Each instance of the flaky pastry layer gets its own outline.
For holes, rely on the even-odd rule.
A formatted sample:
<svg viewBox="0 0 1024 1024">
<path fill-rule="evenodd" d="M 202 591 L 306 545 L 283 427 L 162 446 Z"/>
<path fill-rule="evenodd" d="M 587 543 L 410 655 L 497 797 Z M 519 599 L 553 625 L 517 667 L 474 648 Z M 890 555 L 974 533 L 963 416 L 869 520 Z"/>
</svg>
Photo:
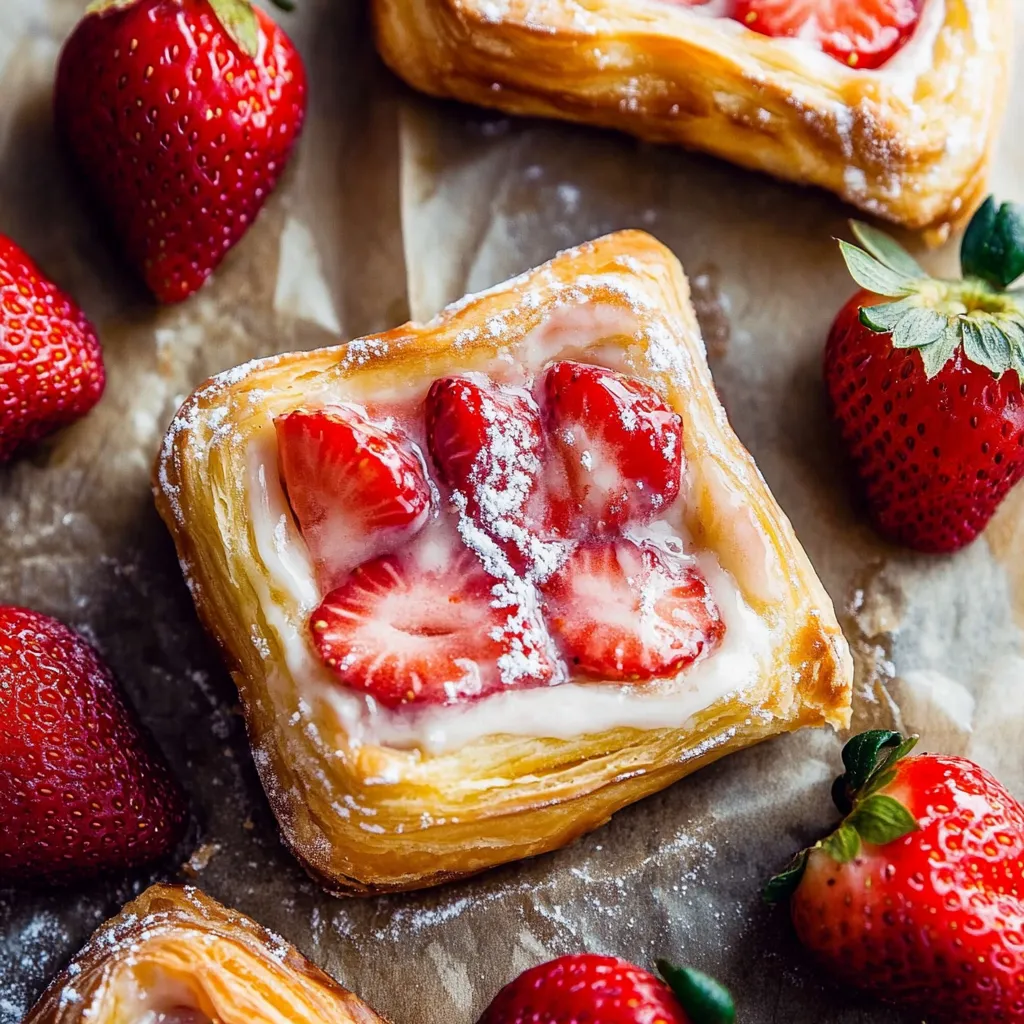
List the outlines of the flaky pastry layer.
<svg viewBox="0 0 1024 1024">
<path fill-rule="evenodd" d="M 848 724 L 852 664 L 828 597 L 747 451 L 732 432 L 715 391 L 682 269 L 670 251 L 642 232 L 622 232 L 579 247 L 504 285 L 454 304 L 426 325 L 411 324 L 344 346 L 265 359 L 215 378 L 193 393 L 172 425 L 156 469 L 155 492 L 158 509 L 171 530 L 200 615 L 223 651 L 240 691 L 257 765 L 286 840 L 310 872 L 332 891 L 359 894 L 436 885 L 509 861 L 555 849 L 604 823 L 612 813 L 731 751 L 803 725 Z M 524 351 L 557 316 L 580 310 L 617 327 L 587 340 L 564 332 L 550 358 L 587 358 L 587 350 L 611 353 L 630 371 L 650 381 L 683 418 L 687 498 L 680 528 L 700 548 L 713 551 L 772 638 L 757 679 L 703 708 L 681 728 L 612 728 L 567 739 L 494 734 L 439 753 L 363 742 L 349 734 L 330 701 L 331 682 L 316 683 L 316 663 L 296 668 L 296 656 L 310 648 L 307 625 L 310 612 L 269 565 L 253 522 L 249 451 L 273 433 L 273 417 L 339 394 L 374 394 L 415 382 L 421 396 L 432 379 L 449 373 L 489 368 Z M 556 719 L 559 687 L 546 690 Z M 295 531 L 283 515 L 278 529 Z"/>
<path fill-rule="evenodd" d="M 825 187 L 860 208 L 915 229 L 928 229 L 931 241 L 940 241 L 980 203 L 1007 94 L 1013 23 L 1011 0 L 926 0 L 922 22 L 904 49 L 879 70 L 852 69 L 800 41 L 771 39 L 728 19 L 709 17 L 662 0 L 372 0 L 378 50 L 390 67 L 416 89 L 516 114 L 547 116 L 620 129 L 647 140 L 682 144 L 791 181 Z"/>
<path fill-rule="evenodd" d="M 225 907 L 193 887 L 154 885 L 101 926 L 29 1013 L 22 1024 L 133 1024 L 165 1014 L 232 1024 L 385 1024 L 381 1017 L 303 957 L 295 949 L 242 914 Z"/>
</svg>

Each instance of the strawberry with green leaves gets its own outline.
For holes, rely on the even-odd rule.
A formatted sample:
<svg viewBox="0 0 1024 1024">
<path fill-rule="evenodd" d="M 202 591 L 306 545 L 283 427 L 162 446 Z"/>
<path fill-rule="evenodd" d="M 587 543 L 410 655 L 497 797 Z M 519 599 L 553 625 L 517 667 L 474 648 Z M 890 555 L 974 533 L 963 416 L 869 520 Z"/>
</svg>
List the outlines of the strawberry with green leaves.
<svg viewBox="0 0 1024 1024">
<path fill-rule="evenodd" d="M 305 119 L 306 77 L 302 61 L 291 41 L 269 16 L 246 0 L 95 0 L 67 42 L 60 58 L 55 95 L 57 129 L 86 185 L 105 214 L 128 259 L 160 302 L 179 302 L 199 288 L 248 229 L 282 175 Z"/>
<path fill-rule="evenodd" d="M 1024 294 L 1009 287 L 1024 271 L 1024 207 L 1012 203 L 998 206 L 990 198 L 972 219 L 961 248 L 962 280 L 942 280 L 929 277 L 912 257 L 886 235 L 862 223 L 852 225 L 860 246 L 840 242 L 849 271 L 863 290 L 851 299 L 833 323 L 825 351 L 824 376 L 835 420 L 854 465 L 872 517 L 879 531 L 891 541 L 926 552 L 952 552 L 971 542 L 986 525 L 1007 493 L 1024 475 Z"/>
<path fill-rule="evenodd" d="M 852 738 L 842 753 L 845 770 L 833 786 L 833 799 L 845 819 L 831 835 L 799 854 L 789 868 L 770 882 L 765 896 L 773 902 L 789 898 L 791 914 L 799 938 L 833 977 L 927 1016 L 929 1021 L 967 1024 L 1024 1022 L 1024 807 L 988 772 L 964 758 L 930 754 L 909 756 L 917 740 L 879 729 Z"/>
<path fill-rule="evenodd" d="M 735 1010 L 731 995 L 717 982 L 696 969 L 676 967 L 664 959 L 657 962 L 663 979 L 620 958 L 593 954 L 572 954 L 538 965 L 526 971 L 503 988 L 484 1012 L 478 1024 L 734 1024 Z"/>
</svg>

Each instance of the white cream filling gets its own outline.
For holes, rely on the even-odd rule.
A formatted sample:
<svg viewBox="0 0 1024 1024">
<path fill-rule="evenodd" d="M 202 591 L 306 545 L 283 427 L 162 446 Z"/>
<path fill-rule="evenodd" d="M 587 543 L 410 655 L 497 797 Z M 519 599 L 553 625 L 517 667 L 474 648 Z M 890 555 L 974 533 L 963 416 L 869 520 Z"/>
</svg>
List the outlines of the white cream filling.
<svg viewBox="0 0 1024 1024">
<path fill-rule="evenodd" d="M 141 1016 L 136 1018 L 134 1024 L 212 1024 L 209 1018 L 197 1009 L 179 1006 L 171 1008 L 165 1011 L 147 1011 Z"/>
<path fill-rule="evenodd" d="M 130 1024 L 211 1024 L 210 1018 L 197 1008 L 195 994 L 189 986 L 161 974 L 144 988 L 133 979 L 130 983 L 130 991 L 118 994 L 122 1001 L 122 1018 Z"/>
<path fill-rule="evenodd" d="M 904 46 L 880 68 L 871 73 L 887 78 L 892 77 L 902 77 L 916 80 L 922 73 L 932 68 L 936 43 L 946 18 L 947 10 L 946 0 L 924 0 L 920 17 L 913 33 Z"/>
<path fill-rule="evenodd" d="M 327 701 L 351 743 L 421 749 L 430 753 L 445 753 L 487 736 L 502 734 L 566 739 L 622 727 L 649 729 L 682 727 L 693 716 L 728 695 L 742 692 L 756 681 L 771 662 L 771 638 L 768 628 L 743 599 L 734 579 L 722 569 L 712 552 L 697 553 L 697 563 L 706 577 L 727 629 L 720 648 L 676 677 L 642 686 L 566 682 L 555 686 L 509 691 L 460 705 L 391 711 L 338 683 L 318 659 L 308 638 L 307 619 L 318 603 L 312 567 L 295 527 L 278 528 L 288 514 L 285 496 L 257 451 L 248 483 L 257 499 L 252 505 L 252 523 L 260 558 L 270 569 L 277 583 L 303 611 L 298 623 L 263 603 L 264 612 L 285 654 L 289 675 L 310 688 L 305 711 L 297 707 L 299 718 L 305 717 L 317 697 Z M 631 531 L 631 536 L 664 545 L 670 534 L 654 524 L 645 531 Z"/>
<path fill-rule="evenodd" d="M 255 580 L 266 625 L 273 631 L 302 697 L 289 716 L 294 726 L 315 729 L 321 740 L 331 733 L 323 721 L 311 722 L 312 707 L 332 709 L 337 727 L 353 745 L 381 745 L 443 753 L 488 736 L 500 734 L 566 739 L 622 727 L 642 729 L 677 728 L 726 696 L 747 690 L 770 667 L 771 631 L 745 601 L 736 582 L 710 551 L 695 553 L 726 626 L 725 639 L 714 652 L 675 677 L 641 686 L 564 682 L 557 685 L 503 692 L 462 704 L 391 710 L 339 683 L 318 658 L 309 639 L 308 619 L 321 600 L 309 554 L 294 522 L 277 471 L 275 434 L 269 420 L 265 431 L 250 444 L 246 479 L 253 535 L 259 557 L 290 610 L 275 599 L 263 578 Z M 621 363 L 623 351 L 596 343 L 581 347 L 579 337 L 607 337 L 614 322 L 614 332 L 637 329 L 613 308 L 574 303 L 559 309 L 517 347 L 515 363 L 536 370 L 554 358 L 577 358 L 607 365 Z M 681 520 L 677 509 L 667 510 L 668 520 L 629 530 L 629 534 L 677 553 Z M 334 391 L 327 398 L 361 402 L 368 396 Z M 764 558 L 763 544 L 753 557 L 757 564 Z M 503 358 L 493 372 L 510 366 Z M 729 513 L 743 509 L 742 502 Z"/>
</svg>

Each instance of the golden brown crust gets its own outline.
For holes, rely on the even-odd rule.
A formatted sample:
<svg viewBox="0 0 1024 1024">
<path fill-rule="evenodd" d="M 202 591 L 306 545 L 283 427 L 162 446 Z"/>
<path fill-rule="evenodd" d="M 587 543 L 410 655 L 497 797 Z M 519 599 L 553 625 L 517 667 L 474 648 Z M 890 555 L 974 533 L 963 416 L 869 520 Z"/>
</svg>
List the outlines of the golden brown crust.
<svg viewBox="0 0 1024 1024">
<path fill-rule="evenodd" d="M 30 1012 L 22 1024 L 136 1024 L 149 1010 L 155 1014 L 183 1008 L 224 1024 L 385 1024 L 381 1017 L 283 941 L 238 912 L 228 909 L 193 887 L 154 885 L 101 926 Z"/>
<path fill-rule="evenodd" d="M 549 116 L 619 129 L 652 141 L 683 144 L 789 180 L 824 187 L 865 210 L 942 239 L 953 224 L 963 221 L 982 199 L 993 146 L 1007 96 L 1013 25 L 1011 0 L 926 0 L 943 8 L 935 14 L 937 34 L 924 21 L 906 49 L 880 71 L 857 70 L 789 41 L 772 40 L 726 19 L 712 19 L 659 0 L 373 0 L 377 47 L 390 67 L 416 89 L 517 114 Z M 925 49 L 919 63 L 912 48 Z"/>
<path fill-rule="evenodd" d="M 431 886 L 509 861 L 554 849 L 605 822 L 612 813 L 728 752 L 802 725 L 848 724 L 851 682 L 850 657 L 828 597 L 746 450 L 734 435 L 716 396 L 681 267 L 669 251 L 642 232 L 621 232 L 570 251 L 522 277 L 450 307 L 425 326 L 412 324 L 337 348 L 277 357 L 240 368 L 197 389 L 173 423 L 156 470 L 156 504 L 172 533 L 201 617 L 222 648 L 242 697 L 255 760 L 287 842 L 314 877 L 335 892 L 362 894 Z M 683 527 L 698 547 L 713 551 L 772 638 L 759 678 L 748 688 L 716 700 L 680 728 L 613 728 L 567 739 L 492 734 L 439 753 L 361 742 L 350 734 L 332 705 L 332 685 L 315 659 L 306 662 L 309 604 L 283 583 L 280 549 L 262 546 L 252 514 L 251 453 L 273 433 L 272 418 L 322 396 L 409 386 L 425 390 L 431 380 L 450 371 L 484 368 L 530 344 L 540 328 L 578 310 L 601 311 L 618 326 L 587 341 L 617 353 L 624 366 L 651 381 L 682 416 L 688 492 Z M 295 531 L 286 513 L 278 518 L 281 531 Z M 566 344 L 583 344 L 570 330 Z"/>
</svg>

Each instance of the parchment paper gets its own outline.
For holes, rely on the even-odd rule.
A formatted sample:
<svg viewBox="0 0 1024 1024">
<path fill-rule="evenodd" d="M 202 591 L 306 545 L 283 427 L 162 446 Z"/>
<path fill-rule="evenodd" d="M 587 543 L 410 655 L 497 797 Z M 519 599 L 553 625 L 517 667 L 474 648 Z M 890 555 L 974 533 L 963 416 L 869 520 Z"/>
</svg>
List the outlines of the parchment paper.
<svg viewBox="0 0 1024 1024">
<path fill-rule="evenodd" d="M 329 899 L 310 883 L 282 847 L 253 769 L 233 688 L 200 628 L 149 494 L 148 471 L 165 426 L 188 390 L 212 373 L 254 356 L 327 344 L 435 312 L 444 302 L 544 260 L 558 249 L 617 227 L 643 226 L 676 250 L 692 279 L 718 386 L 733 423 L 789 516 L 839 609 L 858 660 L 856 726 L 896 724 L 923 732 L 924 747 L 968 754 L 992 769 L 1023 797 L 1024 659 L 1024 491 L 1013 495 L 984 539 L 956 558 L 917 558 L 885 547 L 868 530 L 850 498 L 822 399 L 819 359 L 828 323 L 852 289 L 831 236 L 842 233 L 849 211 L 828 196 L 785 186 L 712 160 L 571 126 L 514 120 L 414 96 L 390 78 L 373 56 L 362 5 L 351 0 L 306 0 L 284 22 L 306 56 L 312 80 L 311 119 L 295 166 L 257 224 L 203 293 L 181 307 L 158 312 L 119 264 L 56 154 L 49 111 L 53 67 L 61 42 L 82 10 L 81 0 L 0 0 L 0 225 L 81 301 L 101 330 L 110 378 L 108 394 L 92 416 L 0 472 L 0 598 L 57 615 L 88 635 L 105 654 L 190 792 L 197 824 L 178 871 L 171 867 L 58 892 L 0 891 L 0 1023 L 14 1022 L 98 923 L 156 877 L 187 878 L 280 933 L 398 1024 L 471 1023 L 499 986 L 533 962 L 580 949 L 618 953 L 642 964 L 668 954 L 710 971 L 734 988 L 743 1022 L 879 1024 L 904 1018 L 829 986 L 795 946 L 783 912 L 762 907 L 758 889 L 794 850 L 830 825 L 828 791 L 842 741 L 828 732 L 805 732 L 735 755 L 616 817 L 609 826 L 563 851 L 427 894 L 354 902 Z M 1007 131 L 994 184 L 1001 197 L 1024 199 L 1024 138 Z M 1024 93 L 1017 91 L 1007 123 L 1024 117 Z M 936 268 L 952 265 L 948 251 L 925 257 Z"/>
</svg>

